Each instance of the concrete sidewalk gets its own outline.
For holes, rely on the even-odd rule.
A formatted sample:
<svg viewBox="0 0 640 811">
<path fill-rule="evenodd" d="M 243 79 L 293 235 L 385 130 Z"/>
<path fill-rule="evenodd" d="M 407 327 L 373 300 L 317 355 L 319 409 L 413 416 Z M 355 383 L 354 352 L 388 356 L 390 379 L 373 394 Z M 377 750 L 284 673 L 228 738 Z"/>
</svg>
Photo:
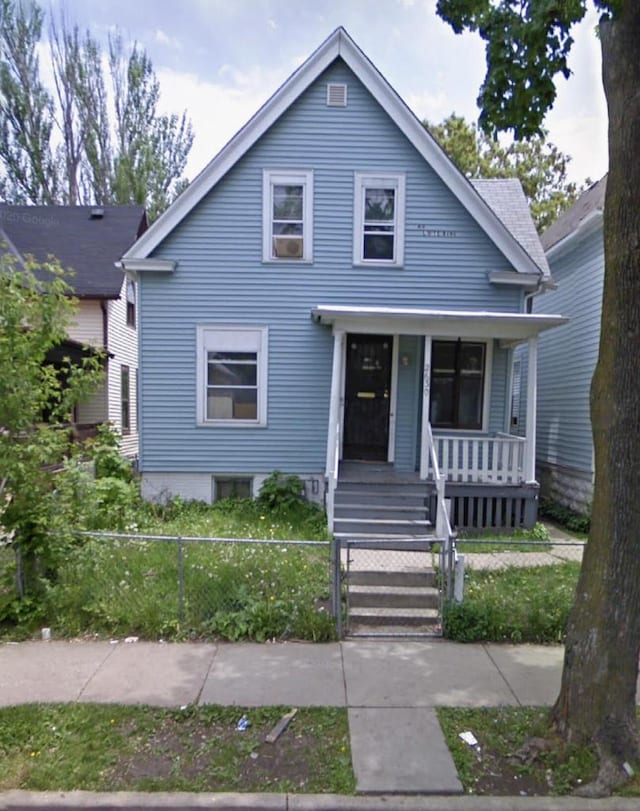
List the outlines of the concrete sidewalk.
<svg viewBox="0 0 640 811">
<path fill-rule="evenodd" d="M 460 793 L 462 788 L 434 711 L 439 706 L 547 705 L 553 702 L 559 690 L 563 650 L 559 647 L 495 645 L 465 645 L 442 640 L 414 641 L 360 641 L 325 644 L 293 643 L 261 644 L 194 644 L 61 641 L 0 644 L 0 706 L 32 702 L 98 702 L 181 706 L 191 704 L 216 704 L 246 707 L 275 705 L 294 706 L 332 706 L 348 708 L 353 765 L 359 794 L 414 794 L 447 795 Z"/>
</svg>

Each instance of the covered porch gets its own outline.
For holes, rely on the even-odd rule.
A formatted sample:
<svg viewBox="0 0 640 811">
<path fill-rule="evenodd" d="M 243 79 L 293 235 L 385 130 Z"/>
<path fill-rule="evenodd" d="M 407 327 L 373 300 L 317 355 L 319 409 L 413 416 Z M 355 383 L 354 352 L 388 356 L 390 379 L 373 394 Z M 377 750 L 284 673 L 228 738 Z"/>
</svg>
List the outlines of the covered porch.
<svg viewBox="0 0 640 811">
<path fill-rule="evenodd" d="M 327 305 L 312 309 L 314 321 L 332 327 L 333 355 L 326 463 L 327 510 L 329 525 L 333 530 L 335 489 L 341 476 L 354 463 L 382 465 L 386 476 L 411 477 L 426 485 L 444 480 L 446 497 L 452 501 L 452 521 L 457 527 L 524 525 L 535 520 L 537 485 L 535 477 L 537 336 L 541 331 L 564 323 L 566 319 L 556 315 Z M 526 344 L 527 369 L 526 390 L 526 427 L 523 437 L 510 432 L 513 348 L 519 344 Z"/>
</svg>

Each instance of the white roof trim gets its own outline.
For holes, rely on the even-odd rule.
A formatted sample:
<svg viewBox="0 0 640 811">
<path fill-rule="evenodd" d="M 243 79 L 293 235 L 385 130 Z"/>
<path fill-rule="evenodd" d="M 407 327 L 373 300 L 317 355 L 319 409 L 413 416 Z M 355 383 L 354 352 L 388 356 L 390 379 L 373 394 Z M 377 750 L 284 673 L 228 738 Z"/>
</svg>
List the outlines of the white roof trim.
<svg viewBox="0 0 640 811">
<path fill-rule="evenodd" d="M 511 271 L 489 271 L 487 275 L 490 282 L 494 284 L 513 285 L 522 286 L 526 288 L 535 288 L 539 286 L 542 280 L 540 274 L 524 273 L 518 273 Z"/>
<path fill-rule="evenodd" d="M 175 271 L 177 264 L 176 260 L 170 260 L 155 258 L 124 258 L 115 263 L 116 267 L 121 268 L 127 272 L 133 273 L 144 272 L 154 272 L 171 273 Z"/>
<path fill-rule="evenodd" d="M 337 57 L 341 57 L 358 78 L 380 104 L 409 140 L 505 256 L 518 271 L 541 274 L 542 271 L 462 173 L 456 167 L 418 119 L 354 42 L 343 28 L 338 28 L 325 41 L 290 77 L 202 171 L 182 194 L 147 230 L 125 255 L 125 259 L 147 257 L 161 243 L 192 209 L 306 89 Z"/>
<path fill-rule="evenodd" d="M 340 305 L 319 305 L 310 310 L 314 321 L 345 331 L 383 332 L 451 337 L 497 338 L 505 340 L 522 340 L 568 322 L 568 318 L 552 314 L 519 314 L 485 311 L 466 311 L 395 307 L 371 307 Z"/>
</svg>

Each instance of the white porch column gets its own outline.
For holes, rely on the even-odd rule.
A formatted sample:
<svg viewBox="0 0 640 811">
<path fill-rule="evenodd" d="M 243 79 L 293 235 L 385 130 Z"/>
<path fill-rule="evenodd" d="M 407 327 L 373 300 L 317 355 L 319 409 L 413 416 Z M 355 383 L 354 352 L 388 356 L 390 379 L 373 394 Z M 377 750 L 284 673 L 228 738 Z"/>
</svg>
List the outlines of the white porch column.
<svg viewBox="0 0 640 811">
<path fill-rule="evenodd" d="M 538 339 L 536 335 L 528 339 L 528 366 L 527 389 L 526 424 L 526 436 L 524 470 L 524 477 L 526 482 L 535 482 L 536 478 L 535 469 L 536 454 L 537 386 L 537 355 Z"/>
<path fill-rule="evenodd" d="M 420 450 L 420 479 L 426 479 L 428 474 L 429 456 L 428 435 L 430 393 L 431 363 L 431 358 L 432 340 L 430 335 L 424 335 L 424 342 L 423 381 L 422 407 L 421 433 Z"/>
<path fill-rule="evenodd" d="M 339 460 L 335 456 L 340 451 L 336 449 L 336 443 L 338 439 L 338 422 L 340 410 L 340 399 L 344 337 L 344 331 L 339 330 L 334 332 L 333 360 L 330 396 L 330 404 L 327 443 L 326 469 L 325 474 L 330 480 L 333 476 L 335 468 Z"/>
</svg>

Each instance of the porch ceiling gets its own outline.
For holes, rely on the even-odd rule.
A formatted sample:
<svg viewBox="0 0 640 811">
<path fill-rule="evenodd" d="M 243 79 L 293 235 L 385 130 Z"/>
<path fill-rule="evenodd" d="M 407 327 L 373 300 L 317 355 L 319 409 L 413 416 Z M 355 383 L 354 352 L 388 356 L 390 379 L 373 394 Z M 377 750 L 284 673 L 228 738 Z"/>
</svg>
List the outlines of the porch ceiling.
<svg viewBox="0 0 640 811">
<path fill-rule="evenodd" d="M 372 307 L 341 305 L 319 305 L 311 309 L 312 319 L 319 323 L 332 326 L 334 330 L 368 333 L 411 334 L 450 337 L 496 338 L 506 341 L 521 341 L 567 322 L 569 318 L 551 314 L 520 314 L 484 311 L 463 311 L 397 307 Z"/>
</svg>

